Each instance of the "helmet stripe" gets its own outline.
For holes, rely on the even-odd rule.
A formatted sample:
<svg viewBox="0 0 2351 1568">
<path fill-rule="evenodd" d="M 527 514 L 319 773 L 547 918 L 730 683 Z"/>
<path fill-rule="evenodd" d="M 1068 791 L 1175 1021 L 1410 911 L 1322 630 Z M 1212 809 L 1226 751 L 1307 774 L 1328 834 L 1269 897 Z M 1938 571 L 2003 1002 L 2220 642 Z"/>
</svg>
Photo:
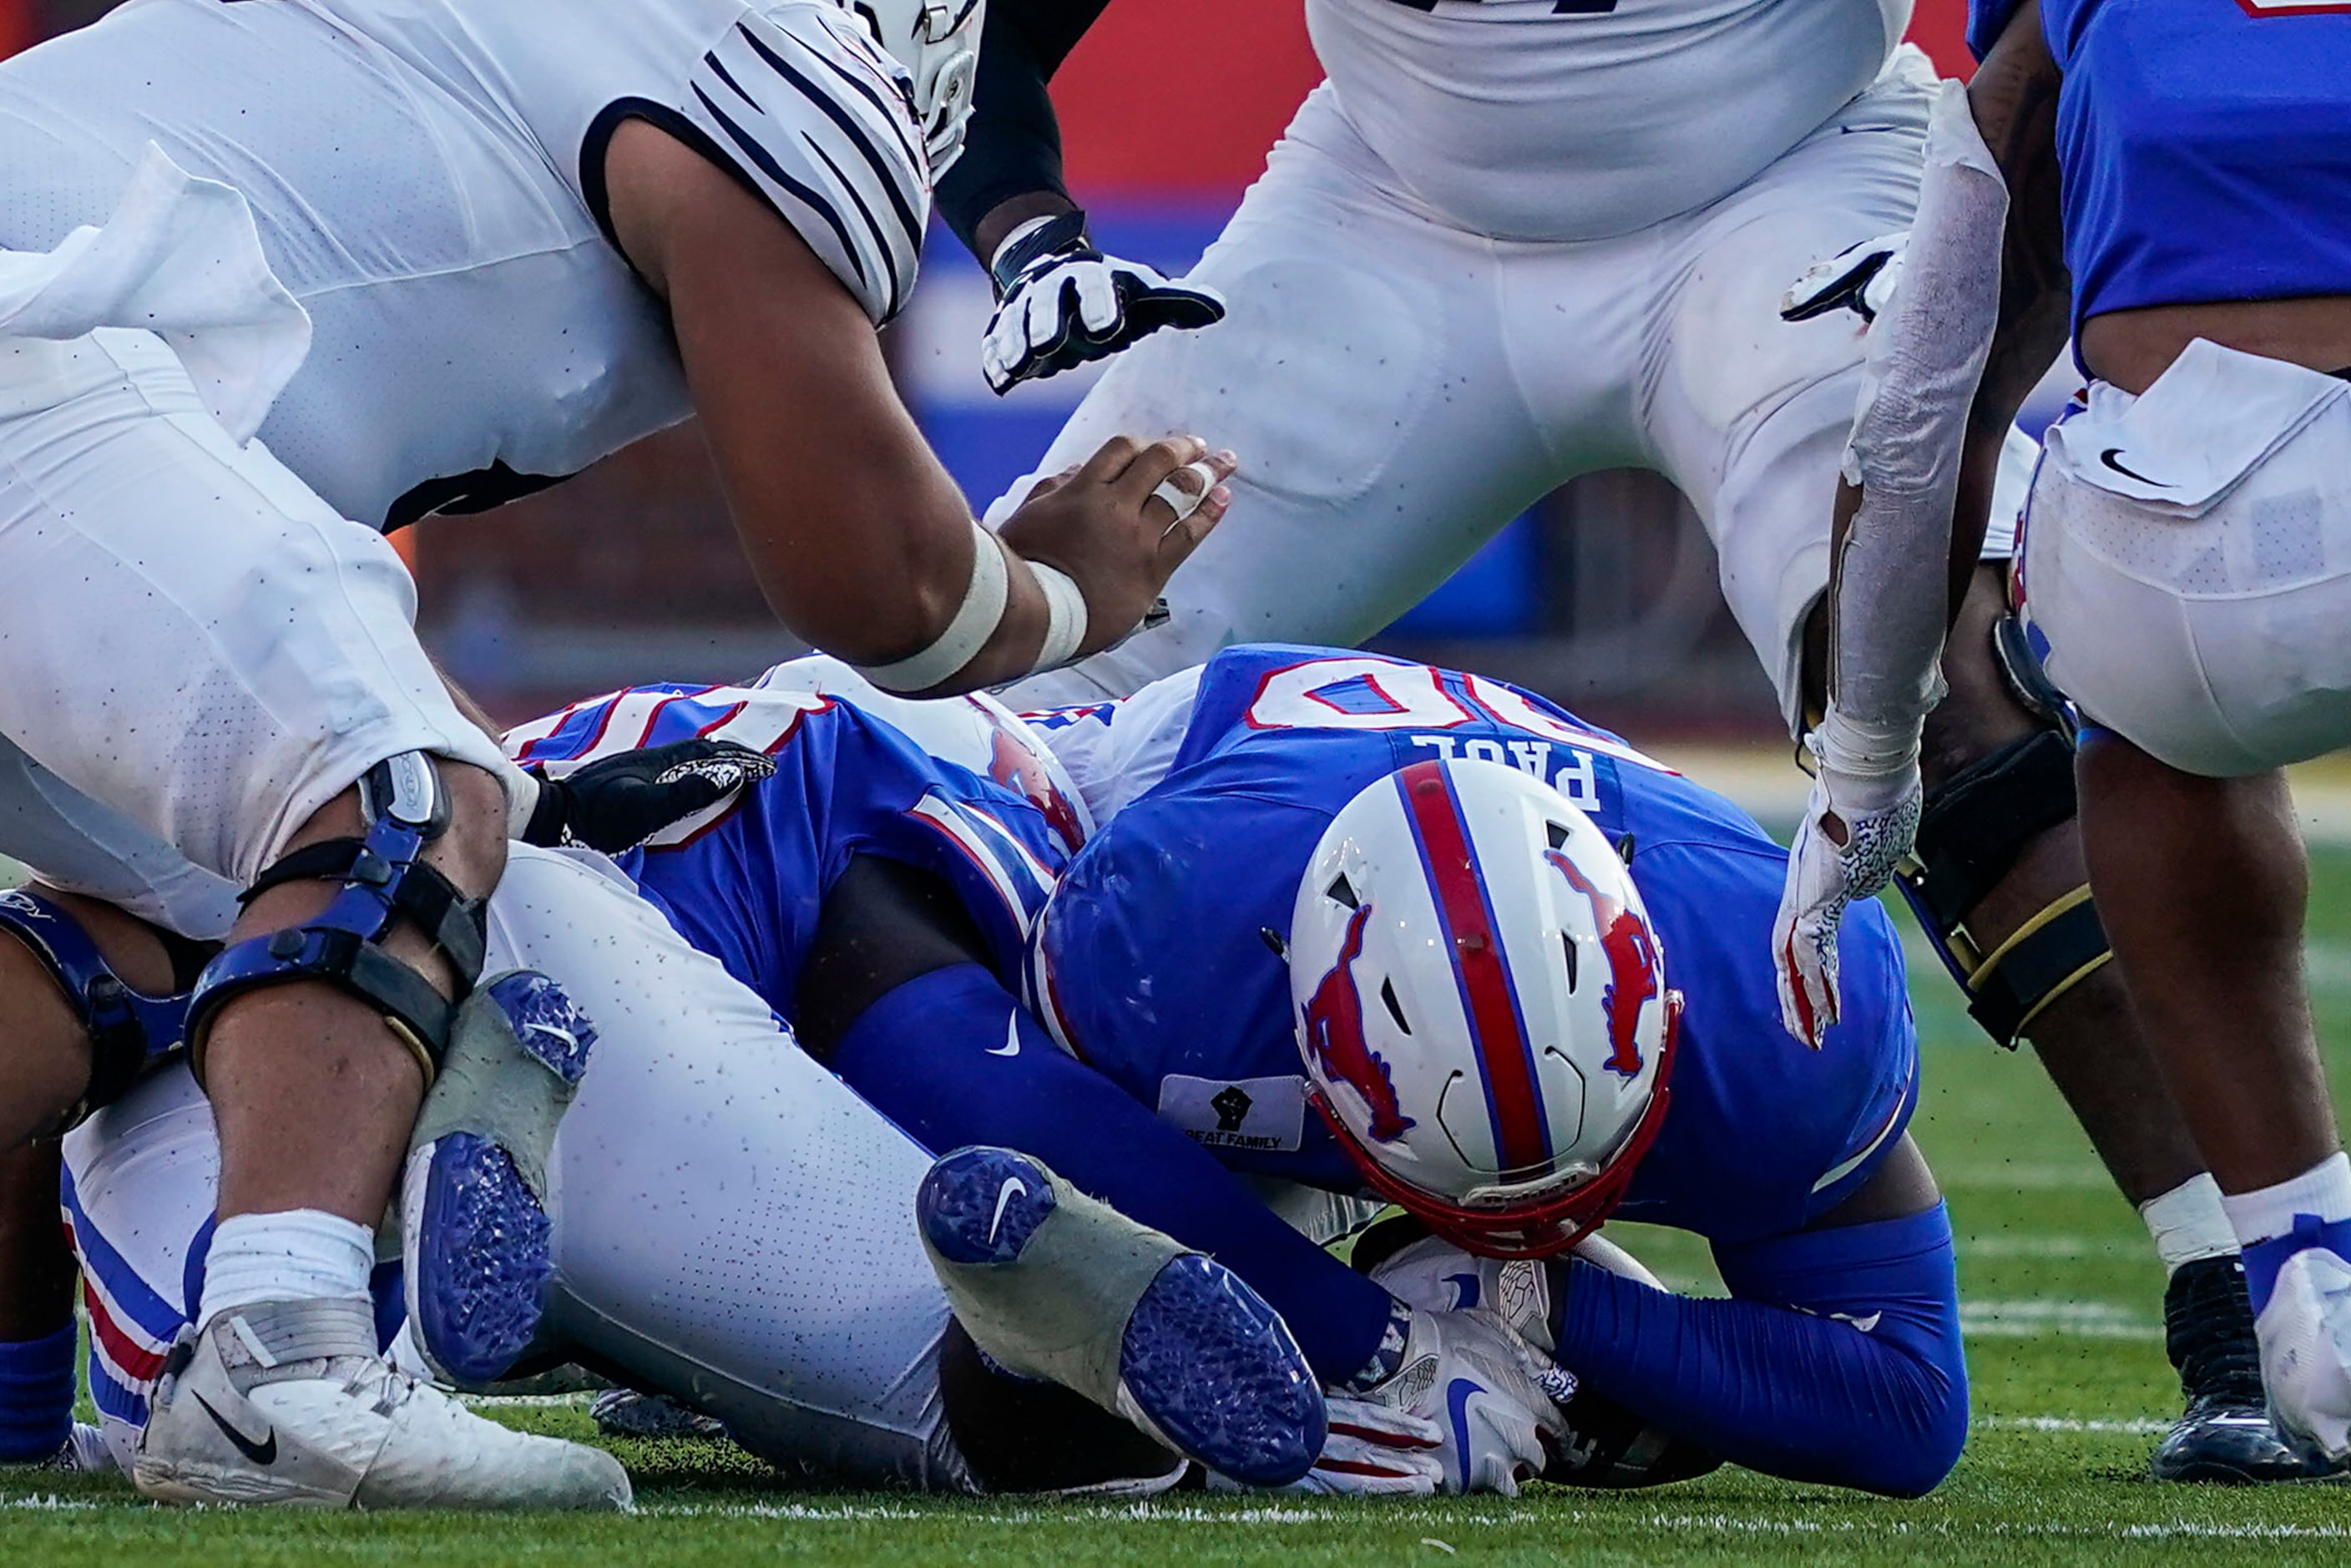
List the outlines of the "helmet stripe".
<svg viewBox="0 0 2351 1568">
<path fill-rule="evenodd" d="M 1439 760 L 1413 763 L 1396 773 L 1396 781 L 1447 944 L 1455 978 L 1479 1060 L 1500 1169 L 1516 1170 L 1549 1163 L 1553 1152 L 1536 1078 L 1534 1057 L 1489 897 L 1475 868 L 1473 849 L 1450 775 Z"/>
</svg>

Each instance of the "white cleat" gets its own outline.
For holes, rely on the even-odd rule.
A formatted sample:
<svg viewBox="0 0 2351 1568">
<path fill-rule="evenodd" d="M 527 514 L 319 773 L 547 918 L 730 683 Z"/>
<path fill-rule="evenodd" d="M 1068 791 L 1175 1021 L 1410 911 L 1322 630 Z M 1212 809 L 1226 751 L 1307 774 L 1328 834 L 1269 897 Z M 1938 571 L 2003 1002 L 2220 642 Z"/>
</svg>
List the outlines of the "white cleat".
<svg viewBox="0 0 2351 1568">
<path fill-rule="evenodd" d="M 2310 1247 L 2292 1255 L 2279 1270 L 2272 1296 L 2257 1318 L 2255 1327 L 2263 1377 L 2274 1419 L 2283 1433 L 2312 1446 L 2333 1461 L 2351 1458 L 2351 1265 L 2327 1247 Z"/>
<path fill-rule="evenodd" d="M 378 1355 L 371 1306 L 353 1298 L 270 1303 L 225 1312 L 173 1347 L 132 1470 L 138 1491 L 151 1500 L 175 1503 L 264 1504 L 376 1509 L 627 1509 L 632 1497 L 626 1473 L 611 1455 L 575 1443 L 516 1432 L 468 1411 L 447 1395 L 394 1370 Z"/>
</svg>

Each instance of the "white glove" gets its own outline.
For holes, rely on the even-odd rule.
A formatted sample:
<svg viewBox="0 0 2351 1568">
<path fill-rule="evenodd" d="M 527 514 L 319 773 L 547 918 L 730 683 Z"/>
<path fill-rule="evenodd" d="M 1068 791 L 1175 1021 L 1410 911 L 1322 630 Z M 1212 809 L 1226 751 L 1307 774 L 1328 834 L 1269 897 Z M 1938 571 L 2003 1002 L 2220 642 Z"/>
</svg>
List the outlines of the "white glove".
<svg viewBox="0 0 2351 1568">
<path fill-rule="evenodd" d="M 1328 1435 L 1322 1455 L 1305 1476 L 1281 1488 L 1252 1490 L 1215 1471 L 1207 1472 L 1211 1490 L 1268 1490 L 1288 1495 L 1431 1495 L 1444 1483 L 1443 1435 L 1437 1423 L 1364 1399 L 1353 1398 L 1327 1393 Z"/>
<path fill-rule="evenodd" d="M 1837 934 L 1848 904 L 1883 890 L 1912 846 L 1922 812 L 1922 790 L 1915 742 L 1904 758 L 1885 768 L 1851 767 L 1854 750 L 1840 744 L 1839 716 L 1833 706 L 1821 726 L 1804 738 L 1818 765 L 1803 819 L 1795 838 L 1771 940 L 1782 1023 L 1799 1040 L 1817 1050 L 1839 1015 Z"/>
<path fill-rule="evenodd" d="M 1886 311 L 1898 287 L 1910 234 L 1906 229 L 1854 246 L 1827 259 L 1813 264 L 1783 293 L 1780 314 L 1784 320 L 1797 323 L 1842 308 L 1851 309 L 1865 323 L 1872 323 Z"/>
<path fill-rule="evenodd" d="M 1543 1356 L 1554 1352 L 1554 1340 L 1550 1320 L 1552 1299 L 1547 1263 L 1533 1259 L 1505 1260 L 1477 1256 L 1436 1237 L 1423 1237 L 1396 1250 L 1370 1271 L 1373 1279 L 1406 1305 L 1439 1312 L 1475 1308 L 1496 1314 L 1509 1331 Z"/>
<path fill-rule="evenodd" d="M 1548 1461 L 1541 1437 L 1565 1430 L 1556 1403 L 1573 1395 L 1575 1380 L 1508 1329 L 1499 1317 L 1483 1309 L 1438 1312 L 1415 1307 L 1399 1369 L 1362 1395 L 1362 1398 L 1434 1424 L 1440 1432 L 1441 1490 L 1448 1493 L 1487 1491 L 1515 1497 L 1520 1477 L 1540 1476 Z"/>
<path fill-rule="evenodd" d="M 1148 266 L 1103 255 L 1086 235 L 1081 214 L 1070 214 L 1024 224 L 1003 241 L 988 268 L 1000 299 L 983 336 L 982 370 L 991 389 L 1000 395 L 1022 381 L 1050 377 L 1082 363 L 1110 356 L 1162 327 L 1190 329 L 1211 325 L 1225 316 L 1225 298 L 1214 288 L 1170 280 Z"/>
</svg>

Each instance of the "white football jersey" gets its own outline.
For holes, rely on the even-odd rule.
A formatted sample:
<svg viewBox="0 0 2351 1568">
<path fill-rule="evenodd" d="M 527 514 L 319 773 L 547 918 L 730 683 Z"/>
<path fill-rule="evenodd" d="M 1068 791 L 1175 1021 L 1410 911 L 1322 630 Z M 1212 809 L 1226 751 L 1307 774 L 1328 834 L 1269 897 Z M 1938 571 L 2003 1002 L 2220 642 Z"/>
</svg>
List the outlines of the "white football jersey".
<svg viewBox="0 0 2351 1568">
<path fill-rule="evenodd" d="M 603 228 L 601 160 L 613 127 L 637 114 L 706 152 L 791 224 L 878 323 L 910 290 L 929 194 L 921 139 L 897 65 L 828 0 L 132 0 L 99 22 L 0 64 L 0 248 L 49 250 L 75 225 L 104 224 L 149 141 L 190 172 L 230 184 L 247 197 L 270 267 L 313 318 L 313 347 L 259 432 L 270 450 L 344 515 L 374 525 L 486 507 L 569 474 L 692 412 L 683 372 L 661 304 L 638 281 Z"/>
<path fill-rule="evenodd" d="M 1753 178 L 1872 83 L 1907 28 L 1911 0 L 1306 0 L 1311 38 L 1349 119 L 1412 197 L 1455 227 L 1499 238 L 1558 242 L 1625 235 L 1713 202 Z"/>
</svg>

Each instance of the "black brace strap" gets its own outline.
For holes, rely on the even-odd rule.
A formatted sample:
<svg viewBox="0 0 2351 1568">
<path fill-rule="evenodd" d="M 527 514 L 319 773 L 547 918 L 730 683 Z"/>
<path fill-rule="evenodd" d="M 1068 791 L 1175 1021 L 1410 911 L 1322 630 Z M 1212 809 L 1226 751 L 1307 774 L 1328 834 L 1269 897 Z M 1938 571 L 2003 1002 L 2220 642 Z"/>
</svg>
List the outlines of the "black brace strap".
<svg viewBox="0 0 2351 1568">
<path fill-rule="evenodd" d="M 1916 855 L 1898 883 L 1951 973 L 1970 998 L 1970 1013 L 2000 1044 L 2011 1047 L 2042 1010 L 2106 962 L 2112 956 L 2086 885 L 2061 896 L 1988 952 L 1966 931 L 1966 915 L 2005 877 L 2030 841 L 2076 815 L 2073 747 L 2062 733 L 2043 730 L 1991 753 L 1929 792 L 1917 835 Z"/>
<path fill-rule="evenodd" d="M 186 964 L 194 945 L 162 931 L 181 991 L 161 997 L 140 992 L 120 977 L 70 908 L 25 888 L 0 893 L 0 928 L 16 936 L 47 968 L 86 1029 L 90 1045 L 90 1077 L 81 1098 L 57 1124 L 66 1129 L 121 1097 L 155 1062 L 179 1050 L 188 1002 Z"/>
<path fill-rule="evenodd" d="M 425 846 L 447 826 L 446 802 L 430 758 L 413 752 L 377 766 L 360 783 L 362 800 L 371 820 L 364 838 L 329 841 L 292 852 L 258 875 L 245 898 L 295 880 L 340 881 L 340 889 L 327 908 L 307 923 L 234 943 L 208 965 L 192 997 L 186 1029 L 192 1067 L 202 1082 L 204 1047 L 211 1020 L 227 1000 L 252 989 L 297 981 L 326 981 L 371 1004 L 415 1057 L 429 1085 L 445 1054 L 456 1009 L 480 975 L 486 949 L 484 901 L 467 899 L 442 873 L 420 859 Z M 392 926 L 404 921 L 427 936 L 457 972 L 454 998 L 444 998 L 423 974 L 379 946 Z"/>
<path fill-rule="evenodd" d="M 246 904 L 269 889 L 296 881 L 322 880 L 390 889 L 386 895 L 393 910 L 431 938 L 459 972 L 477 976 L 486 959 L 486 938 L 481 904 L 467 898 L 437 868 L 420 861 L 398 869 L 373 852 L 364 839 L 349 838 L 323 841 L 292 852 L 263 871 L 238 899 Z"/>
<path fill-rule="evenodd" d="M 1936 927 L 1946 929 L 1962 923 L 1967 914 L 2006 875 L 2025 846 L 2046 831 L 2074 818 L 2077 810 L 2073 747 L 2055 731 L 2040 731 L 1987 755 L 1928 792 L 1914 851 L 1922 869 L 1916 880 Z"/>
</svg>

